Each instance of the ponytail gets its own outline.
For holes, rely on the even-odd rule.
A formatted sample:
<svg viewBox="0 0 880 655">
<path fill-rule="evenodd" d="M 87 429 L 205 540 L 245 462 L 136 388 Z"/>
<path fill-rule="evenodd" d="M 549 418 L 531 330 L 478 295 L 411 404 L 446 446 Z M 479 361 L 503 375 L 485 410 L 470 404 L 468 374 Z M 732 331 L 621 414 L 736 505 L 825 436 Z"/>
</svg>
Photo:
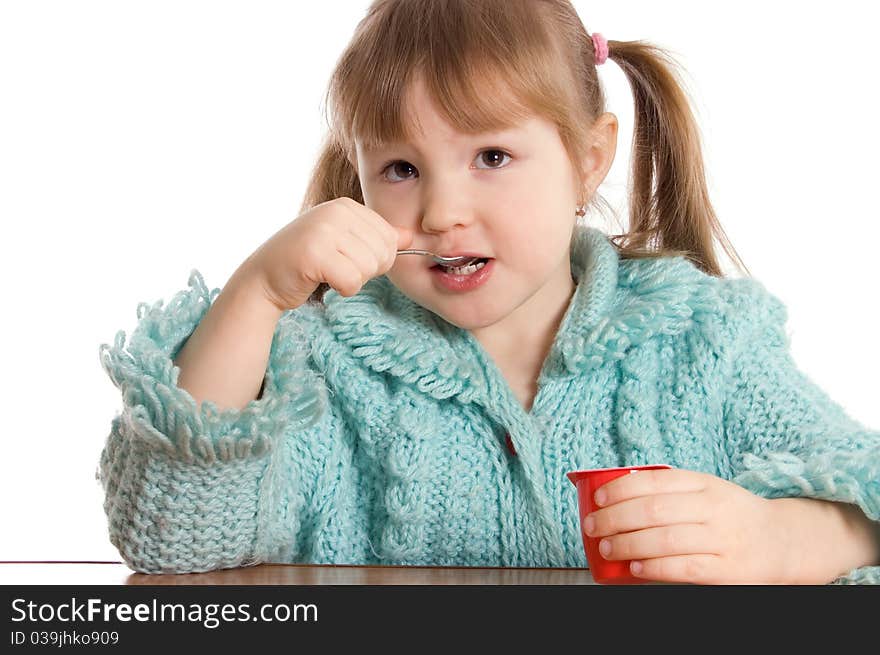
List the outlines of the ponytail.
<svg viewBox="0 0 880 655">
<path fill-rule="evenodd" d="M 716 216 L 708 195 L 698 128 L 685 93 L 674 72 L 675 64 L 663 50 L 644 42 L 609 41 L 609 56 L 624 72 L 632 90 L 634 101 L 634 128 L 629 196 L 630 204 L 630 227 L 626 234 L 610 237 L 622 259 L 678 255 L 684 256 L 705 273 L 718 277 L 724 277 L 712 244 L 715 237 L 741 271 L 748 272 L 726 235 Z"/>
</svg>

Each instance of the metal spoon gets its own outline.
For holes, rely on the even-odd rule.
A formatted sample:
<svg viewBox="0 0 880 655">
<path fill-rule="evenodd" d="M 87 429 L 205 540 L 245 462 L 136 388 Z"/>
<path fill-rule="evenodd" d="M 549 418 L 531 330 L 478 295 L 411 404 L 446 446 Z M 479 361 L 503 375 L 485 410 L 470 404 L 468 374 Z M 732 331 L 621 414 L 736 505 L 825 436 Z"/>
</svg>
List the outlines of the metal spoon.
<svg viewBox="0 0 880 655">
<path fill-rule="evenodd" d="M 415 249 L 398 250 L 397 255 L 406 254 L 412 254 L 432 256 L 436 263 L 451 267 L 464 265 L 469 262 L 475 261 L 480 258 L 466 256 L 458 257 L 443 257 L 435 254 L 428 251 Z"/>
</svg>

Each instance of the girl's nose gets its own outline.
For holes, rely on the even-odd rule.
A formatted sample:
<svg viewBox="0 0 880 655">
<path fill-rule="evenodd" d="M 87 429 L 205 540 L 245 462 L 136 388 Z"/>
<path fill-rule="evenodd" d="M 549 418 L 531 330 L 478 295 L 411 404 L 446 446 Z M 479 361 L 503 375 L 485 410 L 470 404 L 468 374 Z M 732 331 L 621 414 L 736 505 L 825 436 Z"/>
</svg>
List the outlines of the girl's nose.
<svg viewBox="0 0 880 655">
<path fill-rule="evenodd" d="M 459 213 L 451 212 L 439 212 L 434 209 L 424 213 L 421 223 L 422 230 L 427 233 L 437 233 L 446 232 L 454 228 L 466 225 L 468 222 L 461 218 Z"/>
<path fill-rule="evenodd" d="M 422 217 L 421 221 L 422 229 L 426 232 L 444 232 L 456 227 L 466 226 L 472 224 L 474 212 L 473 203 L 462 193 L 448 185 L 444 188 L 433 192 L 430 198 L 426 199 L 422 206 Z"/>
</svg>

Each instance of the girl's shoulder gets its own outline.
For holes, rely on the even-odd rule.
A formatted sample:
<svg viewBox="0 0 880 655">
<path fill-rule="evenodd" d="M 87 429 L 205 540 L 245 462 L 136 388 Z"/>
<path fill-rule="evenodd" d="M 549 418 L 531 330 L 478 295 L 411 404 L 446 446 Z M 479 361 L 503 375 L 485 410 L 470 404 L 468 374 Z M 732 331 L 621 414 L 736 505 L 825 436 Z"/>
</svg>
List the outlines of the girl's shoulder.
<svg viewBox="0 0 880 655">
<path fill-rule="evenodd" d="M 759 280 L 751 277 L 717 277 L 704 272 L 692 262 L 681 256 L 672 257 L 620 260 L 619 287 L 630 289 L 634 295 L 655 295 L 665 290 L 670 298 L 713 299 L 717 302 L 713 305 L 699 307 L 712 311 L 736 314 L 777 314 L 786 312 L 784 303 Z"/>
<path fill-rule="evenodd" d="M 649 305 L 653 310 L 649 314 L 653 316 L 673 313 L 688 326 L 684 331 L 699 330 L 711 341 L 733 339 L 738 340 L 768 330 L 782 334 L 789 315 L 785 304 L 760 281 L 751 277 L 716 277 L 701 270 L 692 262 L 681 256 L 660 258 L 621 260 L 619 272 L 619 303 L 643 309 Z"/>
</svg>

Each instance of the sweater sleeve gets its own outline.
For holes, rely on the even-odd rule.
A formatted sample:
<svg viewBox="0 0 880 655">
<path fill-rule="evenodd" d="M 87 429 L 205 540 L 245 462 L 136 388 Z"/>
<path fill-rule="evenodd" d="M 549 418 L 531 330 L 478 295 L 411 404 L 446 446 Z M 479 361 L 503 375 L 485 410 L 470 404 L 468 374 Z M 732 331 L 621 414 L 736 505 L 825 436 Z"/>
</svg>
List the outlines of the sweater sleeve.
<svg viewBox="0 0 880 655">
<path fill-rule="evenodd" d="M 744 291 L 731 306 L 738 325 L 736 342 L 731 352 L 731 380 L 726 393 L 723 413 L 726 442 L 734 472 L 733 482 L 763 497 L 808 497 L 857 505 L 871 521 L 880 521 L 880 432 L 868 429 L 851 418 L 830 396 L 799 369 L 790 352 L 790 340 L 784 329 L 788 313 L 782 302 L 753 280 L 738 280 L 735 285 Z M 839 583 L 880 582 L 880 565 L 857 568 L 834 582 Z"/>
<path fill-rule="evenodd" d="M 102 486 L 110 539 L 130 568 L 145 573 L 183 573 L 251 565 L 280 558 L 290 559 L 315 468 L 302 435 L 324 415 L 328 397 L 322 380 L 308 367 L 309 341 L 292 311 L 285 314 L 275 328 L 261 399 L 250 401 L 242 410 L 221 410 L 209 400 L 198 406 L 190 394 L 177 386 L 179 371 L 172 361 L 219 293 L 219 288 L 209 293 L 198 271 L 191 272 L 188 289 L 178 293 L 166 308 L 161 300 L 151 307 L 143 303 L 138 306 L 138 322 L 126 350 L 124 332 L 118 332 L 113 346 L 100 345 L 101 365 L 122 394 L 122 414 L 115 417 L 100 457 L 98 473 Z"/>
</svg>

